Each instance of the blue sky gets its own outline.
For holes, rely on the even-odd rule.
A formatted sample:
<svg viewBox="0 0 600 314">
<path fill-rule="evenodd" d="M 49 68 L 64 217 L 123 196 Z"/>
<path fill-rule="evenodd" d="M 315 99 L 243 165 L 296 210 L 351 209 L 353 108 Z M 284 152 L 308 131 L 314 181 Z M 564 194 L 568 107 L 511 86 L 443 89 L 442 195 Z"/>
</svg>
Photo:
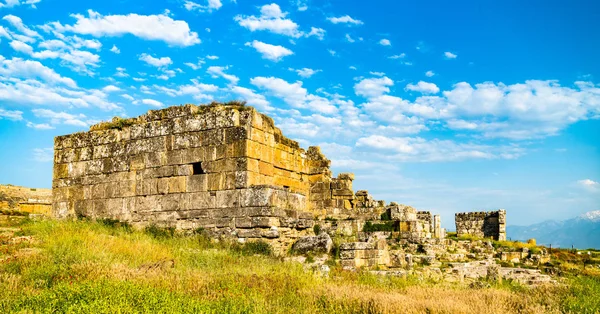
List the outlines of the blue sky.
<svg viewBox="0 0 600 314">
<path fill-rule="evenodd" d="M 51 187 L 53 136 L 87 130 L 91 124 L 117 116 L 137 116 L 151 109 L 180 104 L 243 99 L 274 119 L 283 132 L 306 147 L 318 144 L 331 160 L 334 172 L 356 172 L 355 189 L 367 189 L 378 199 L 400 202 L 442 214 L 444 226 L 453 229 L 453 212 L 507 208 L 509 224 L 527 224 L 547 219 L 565 219 L 600 208 L 600 68 L 599 5 L 593 1 L 512 1 L 496 3 L 489 1 L 275 1 L 212 0 L 180 1 L 118 1 L 0 0 L 0 182 L 36 187 Z"/>
</svg>

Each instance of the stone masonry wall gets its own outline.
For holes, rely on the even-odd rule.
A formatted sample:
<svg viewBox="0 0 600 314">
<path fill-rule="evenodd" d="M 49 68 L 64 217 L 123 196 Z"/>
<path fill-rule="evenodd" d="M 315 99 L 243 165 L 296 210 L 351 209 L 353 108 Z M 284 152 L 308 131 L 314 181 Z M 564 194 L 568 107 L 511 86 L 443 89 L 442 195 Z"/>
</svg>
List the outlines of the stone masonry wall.
<svg viewBox="0 0 600 314">
<path fill-rule="evenodd" d="M 55 137 L 55 147 L 53 185 L 53 213 L 55 217 L 81 216 L 118 219 L 142 226 L 153 224 L 187 230 L 202 228 L 210 233 L 247 239 L 256 238 L 282 240 L 287 245 L 313 225 L 313 215 L 307 211 L 308 195 L 314 174 L 329 173 L 328 164 L 320 163 L 320 169 L 297 143 L 284 137 L 270 118 L 259 113 L 251 107 L 214 105 L 206 106 L 184 105 L 149 112 L 137 118 L 97 124 L 88 132 Z"/>
<path fill-rule="evenodd" d="M 506 240 L 506 210 L 497 210 L 499 211 L 479 212 L 455 213 L 455 219 L 457 236 L 471 235 L 477 237 L 486 238 L 490 237 L 496 240 Z"/>
</svg>

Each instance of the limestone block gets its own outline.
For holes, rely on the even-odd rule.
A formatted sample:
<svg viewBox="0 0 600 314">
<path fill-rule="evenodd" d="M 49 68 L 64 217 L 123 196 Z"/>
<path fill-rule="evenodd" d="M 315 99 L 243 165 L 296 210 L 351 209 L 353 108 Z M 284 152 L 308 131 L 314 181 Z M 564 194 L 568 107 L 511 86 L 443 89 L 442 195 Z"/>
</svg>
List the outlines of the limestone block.
<svg viewBox="0 0 600 314">
<path fill-rule="evenodd" d="M 138 155 L 130 158 L 130 169 L 133 170 L 140 170 L 145 168 L 145 163 L 144 156 L 142 155 Z"/>
<path fill-rule="evenodd" d="M 259 227 L 263 228 L 275 226 L 279 226 L 280 225 L 280 221 L 278 217 L 251 217 L 252 225 L 252 227 Z"/>
<path fill-rule="evenodd" d="M 263 238 L 273 239 L 281 237 L 280 236 L 279 230 L 274 227 L 270 228 L 272 229 L 263 230 L 265 229 L 261 230 L 261 234 Z"/>
<path fill-rule="evenodd" d="M 215 218 L 215 224 L 217 228 L 234 227 L 235 223 L 233 218 Z"/>
<path fill-rule="evenodd" d="M 333 245 L 333 241 L 327 233 L 324 232 L 316 236 L 301 237 L 298 241 L 293 244 L 292 249 L 293 250 L 300 253 L 316 252 L 325 253 L 329 253 Z"/>
<path fill-rule="evenodd" d="M 163 195 L 156 198 L 158 199 L 161 211 L 176 211 L 180 210 L 183 206 L 184 202 L 183 203 L 184 196 L 181 194 L 166 194 L 168 195 Z"/>
<path fill-rule="evenodd" d="M 186 177 L 182 176 L 178 176 L 176 177 L 172 177 L 168 178 L 168 193 L 182 193 L 186 192 L 186 181 L 187 183 Z"/>
<path fill-rule="evenodd" d="M 344 243 L 340 244 L 340 250 L 364 250 L 373 249 L 374 247 L 373 243 L 365 242 L 347 242 L 349 243 Z"/>
<path fill-rule="evenodd" d="M 244 188 L 248 186 L 247 183 L 247 171 L 236 171 L 234 175 L 235 175 L 235 188 L 238 189 Z"/>
<path fill-rule="evenodd" d="M 189 176 L 187 177 L 186 190 L 188 192 L 193 192 L 208 191 L 208 175 L 206 174 L 199 174 L 197 175 Z"/>
<path fill-rule="evenodd" d="M 151 195 L 147 196 L 137 196 L 135 199 L 135 204 L 134 204 L 136 212 L 143 213 L 161 211 L 161 205 L 158 200 L 159 198 L 155 195 Z"/>
<path fill-rule="evenodd" d="M 244 216 L 253 217 L 285 217 L 287 213 L 283 210 L 277 208 L 271 207 L 245 207 L 247 208 L 243 208 L 243 210 Z"/>
<path fill-rule="evenodd" d="M 193 209 L 191 210 L 180 210 L 177 212 L 179 219 L 203 219 L 212 218 L 213 216 L 213 210 L 211 209 Z"/>
<path fill-rule="evenodd" d="M 238 190 L 226 190 L 222 191 L 216 191 L 216 207 L 219 208 L 231 208 L 240 206 L 240 191 Z"/>
<path fill-rule="evenodd" d="M 137 180 L 136 183 L 136 195 L 144 196 L 147 195 L 153 195 L 158 194 L 158 181 L 163 179 L 145 179 L 143 180 Z"/>
<path fill-rule="evenodd" d="M 243 229 L 238 231 L 238 237 L 241 238 L 259 238 L 263 235 L 261 235 L 261 230 L 259 229 Z"/>
<path fill-rule="evenodd" d="M 193 175 L 193 169 L 192 165 L 181 165 L 179 166 L 175 166 L 174 169 L 174 175 L 177 176 L 189 176 Z"/>
<path fill-rule="evenodd" d="M 252 219 L 249 217 L 238 217 L 236 218 L 235 219 L 235 227 L 238 228 L 251 228 L 253 227 L 252 223 Z"/>
<path fill-rule="evenodd" d="M 144 162 L 145 168 L 152 168 L 159 167 L 163 165 L 163 160 L 167 161 L 166 160 L 166 153 L 164 152 L 151 152 L 143 154 L 144 158 Z"/>
<path fill-rule="evenodd" d="M 249 189 L 242 190 L 241 195 L 241 207 L 259 207 L 270 206 L 272 197 L 274 192 L 273 189 L 267 188 L 253 188 Z"/>
<path fill-rule="evenodd" d="M 246 140 L 247 136 L 247 132 L 245 128 L 241 127 L 231 127 L 233 128 L 229 128 L 225 129 L 224 140 L 225 138 L 225 143 L 230 144 L 238 141 L 242 141 Z"/>
<path fill-rule="evenodd" d="M 169 165 L 176 165 L 183 164 L 183 155 L 184 151 L 180 150 L 175 150 L 171 151 L 167 151 L 166 154 L 166 164 Z"/>
<path fill-rule="evenodd" d="M 189 209 L 197 209 L 216 208 L 216 196 L 212 196 L 210 192 L 195 192 L 193 193 L 186 193 L 187 198 L 187 202 L 186 207 Z"/>
<path fill-rule="evenodd" d="M 221 173 L 209 173 L 208 175 L 207 173 L 208 190 L 210 191 L 214 191 L 223 190 L 225 185 L 225 176 Z"/>
<path fill-rule="evenodd" d="M 105 197 L 105 184 L 103 183 L 95 185 L 92 186 L 92 198 L 95 199 L 101 199 Z"/>
</svg>

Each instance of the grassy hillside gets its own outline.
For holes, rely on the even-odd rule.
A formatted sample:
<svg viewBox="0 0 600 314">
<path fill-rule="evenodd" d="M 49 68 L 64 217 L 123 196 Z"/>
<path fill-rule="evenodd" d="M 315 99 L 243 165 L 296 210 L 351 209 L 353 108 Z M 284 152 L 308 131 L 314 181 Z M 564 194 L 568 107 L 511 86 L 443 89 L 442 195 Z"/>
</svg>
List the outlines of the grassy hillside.
<svg viewBox="0 0 600 314">
<path fill-rule="evenodd" d="M 574 277 L 568 280 L 568 286 L 531 289 L 508 283 L 478 289 L 456 284 L 430 282 L 411 278 L 378 277 L 367 273 L 343 272 L 334 264 L 328 277 L 304 270 L 302 265 L 284 261 L 269 254 L 268 247 L 261 245 L 241 245 L 226 243 L 213 243 L 201 235 L 182 237 L 159 229 L 136 231 L 112 222 L 71 222 L 15 220 L 0 221 L 0 312 L 81 312 L 90 313 L 139 312 L 290 313 L 558 313 L 562 312 L 599 313 L 600 278 L 592 276 Z"/>
</svg>

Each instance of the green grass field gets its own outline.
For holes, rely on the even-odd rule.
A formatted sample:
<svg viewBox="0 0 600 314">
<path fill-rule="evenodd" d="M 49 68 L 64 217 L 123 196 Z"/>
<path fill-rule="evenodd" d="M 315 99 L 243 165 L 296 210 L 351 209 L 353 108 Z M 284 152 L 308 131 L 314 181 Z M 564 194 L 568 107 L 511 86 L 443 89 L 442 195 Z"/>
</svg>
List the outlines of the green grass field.
<svg viewBox="0 0 600 314">
<path fill-rule="evenodd" d="M 532 289 L 505 282 L 490 288 L 474 289 L 464 285 L 424 281 L 412 278 L 379 277 L 361 272 L 345 272 L 334 266 L 327 277 L 303 269 L 302 265 L 283 261 L 269 254 L 269 249 L 261 245 L 243 245 L 227 243 L 214 243 L 201 235 L 179 236 L 157 230 L 136 231 L 112 222 L 64 221 L 33 221 L 17 218 L 0 222 L 0 313 L 136 313 L 147 312 L 170 313 L 186 312 L 195 313 L 443 313 L 600 313 L 600 277 L 592 275 L 568 277 L 565 285 Z"/>
</svg>

